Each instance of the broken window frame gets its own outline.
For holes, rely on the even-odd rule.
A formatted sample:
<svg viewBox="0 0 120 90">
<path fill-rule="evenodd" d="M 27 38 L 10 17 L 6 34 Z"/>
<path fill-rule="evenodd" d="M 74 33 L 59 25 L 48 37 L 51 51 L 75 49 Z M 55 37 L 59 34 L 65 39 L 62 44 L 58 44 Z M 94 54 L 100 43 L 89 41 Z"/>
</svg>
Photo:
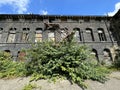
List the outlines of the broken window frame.
<svg viewBox="0 0 120 90">
<path fill-rule="evenodd" d="M 23 42 L 28 42 L 29 40 L 29 30 L 31 29 L 27 28 L 23 28 L 23 30 L 21 40 Z"/>
<path fill-rule="evenodd" d="M 50 31 L 49 33 L 48 31 L 48 41 L 55 41 L 55 32 L 54 31 Z M 51 35 L 50 36 L 50 34 L 51 34 Z"/>
<path fill-rule="evenodd" d="M 77 41 L 82 41 L 82 36 L 81 32 L 79 28 L 75 28 L 73 29 L 75 32 L 74 38 L 75 37 Z"/>
<path fill-rule="evenodd" d="M 37 28 L 35 32 L 35 42 L 42 42 L 43 34 L 42 28 Z"/>
<path fill-rule="evenodd" d="M 106 36 L 103 29 L 99 28 L 98 29 L 98 36 L 100 41 L 107 41 Z"/>
<path fill-rule="evenodd" d="M 7 42 L 8 43 L 14 43 L 16 38 L 16 30 L 18 29 L 14 28 L 10 28 L 8 33 Z"/>
</svg>

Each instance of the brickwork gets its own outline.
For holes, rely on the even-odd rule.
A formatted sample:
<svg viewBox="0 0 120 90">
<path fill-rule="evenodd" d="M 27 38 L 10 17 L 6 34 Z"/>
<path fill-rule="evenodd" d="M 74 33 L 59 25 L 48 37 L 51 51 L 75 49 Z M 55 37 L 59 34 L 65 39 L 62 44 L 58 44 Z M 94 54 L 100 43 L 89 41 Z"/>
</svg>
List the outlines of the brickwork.
<svg viewBox="0 0 120 90">
<path fill-rule="evenodd" d="M 92 49 L 95 54 L 95 55 L 99 61 L 103 60 L 106 56 L 103 54 L 108 53 L 108 58 L 109 56 L 111 57 L 110 60 L 113 60 L 112 55 L 111 48 L 118 45 L 118 41 L 115 39 L 115 35 L 113 35 L 113 31 L 111 29 L 111 20 L 115 17 L 99 16 L 59 16 L 39 15 L 30 14 L 26 15 L 9 15 L 5 14 L 7 15 L 0 15 L 0 50 L 3 51 L 9 50 L 15 60 L 19 56 L 19 52 L 23 49 L 30 48 L 32 42 L 33 43 L 34 43 L 38 41 L 42 41 L 46 40 L 53 39 L 56 41 L 60 41 L 63 36 L 62 35 L 65 30 L 70 34 L 72 31 L 77 30 L 75 38 L 76 38 L 77 42 L 82 45 L 88 45 Z M 46 24 L 51 25 L 47 27 L 46 28 Z M 53 24 L 54 26 L 56 28 L 53 28 Z M 51 27 L 52 24 L 52 29 Z M 114 53 L 113 49 L 112 50 Z"/>
</svg>

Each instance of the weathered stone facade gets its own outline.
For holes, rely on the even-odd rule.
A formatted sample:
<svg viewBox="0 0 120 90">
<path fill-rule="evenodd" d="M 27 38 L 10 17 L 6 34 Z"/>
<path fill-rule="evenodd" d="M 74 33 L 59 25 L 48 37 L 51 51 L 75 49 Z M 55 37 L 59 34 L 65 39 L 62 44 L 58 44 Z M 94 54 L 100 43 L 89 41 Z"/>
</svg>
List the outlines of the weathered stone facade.
<svg viewBox="0 0 120 90">
<path fill-rule="evenodd" d="M 115 29 L 113 24 L 113 23 L 118 26 L 115 22 L 117 23 L 117 21 L 120 22 L 120 17 L 116 14 L 117 15 L 113 17 L 101 16 L 64 16 L 44 15 L 36 15 L 32 14 L 22 15 L 10 15 L 6 14 L 4 15 L 0 15 L 0 50 L 3 51 L 10 52 L 14 59 L 16 60 L 17 57 L 21 50 L 22 49 L 26 49 L 30 47 L 30 43 L 34 43 L 38 41 L 42 41 L 51 39 L 56 41 L 60 41 L 62 37 L 63 38 L 64 38 L 66 33 L 64 33 L 65 30 L 69 34 L 74 30 L 76 30 L 75 37 L 79 44 L 83 45 L 87 45 L 90 47 L 91 47 L 93 53 L 99 61 L 104 59 L 109 60 L 114 60 L 114 48 L 117 47 L 120 39 L 116 39 L 116 36 L 120 36 L 116 34 L 118 34 L 119 29 L 116 29 L 117 31 L 113 30 Z M 55 28 L 53 28 L 53 25 L 56 25 Z M 52 28 L 50 28 L 51 26 L 52 24 Z M 48 29 L 47 27 L 48 24 Z"/>
</svg>

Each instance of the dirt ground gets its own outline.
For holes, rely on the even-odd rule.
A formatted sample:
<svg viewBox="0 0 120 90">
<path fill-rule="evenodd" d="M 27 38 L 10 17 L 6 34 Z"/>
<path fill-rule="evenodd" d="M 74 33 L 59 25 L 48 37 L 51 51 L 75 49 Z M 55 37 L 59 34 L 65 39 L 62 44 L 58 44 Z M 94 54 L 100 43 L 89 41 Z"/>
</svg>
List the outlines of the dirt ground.
<svg viewBox="0 0 120 90">
<path fill-rule="evenodd" d="M 110 80 L 109 80 L 103 84 L 96 81 L 92 81 L 90 80 L 84 81 L 87 83 L 88 87 L 89 88 L 84 90 L 119 90 L 120 90 L 120 72 L 113 72 L 110 76 Z M 32 82 L 34 85 L 34 83 L 36 84 L 38 88 L 33 90 L 82 90 L 84 89 L 81 89 L 78 85 L 74 84 L 72 84 L 67 80 L 62 80 L 55 83 L 51 82 L 49 82 L 46 80 L 40 80 L 36 82 Z M 26 77 L 28 78 L 19 78 L 7 80 L 0 79 L 0 90 L 22 90 L 25 85 L 29 84 L 30 77 Z"/>
</svg>

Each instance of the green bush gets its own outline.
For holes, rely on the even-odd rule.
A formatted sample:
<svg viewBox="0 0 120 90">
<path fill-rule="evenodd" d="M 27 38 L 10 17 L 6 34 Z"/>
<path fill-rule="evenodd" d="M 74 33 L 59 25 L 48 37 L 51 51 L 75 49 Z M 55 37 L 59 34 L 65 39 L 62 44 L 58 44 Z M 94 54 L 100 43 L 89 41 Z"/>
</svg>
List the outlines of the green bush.
<svg viewBox="0 0 120 90">
<path fill-rule="evenodd" d="M 117 68 L 119 68 L 120 70 L 120 50 L 115 51 L 117 52 L 116 55 L 114 63 L 114 67 Z"/>
<path fill-rule="evenodd" d="M 22 90 L 32 90 L 37 88 L 37 85 L 35 84 L 28 83 L 30 84 L 26 84 L 23 88 Z M 40 88 L 40 90 L 41 90 L 41 89 Z"/>
<path fill-rule="evenodd" d="M 72 42 L 62 42 L 58 44 L 56 44 L 53 42 L 43 42 L 35 45 L 29 50 L 28 51 L 27 56 L 28 54 L 28 62 L 26 63 L 27 75 L 32 75 L 33 73 L 33 79 L 36 80 L 43 78 L 44 79 L 54 79 L 60 77 L 65 77 L 72 82 L 76 83 L 84 88 L 86 86 L 84 82 L 84 80 L 89 79 L 96 80 L 101 82 L 105 82 L 107 80 L 106 75 L 106 73 L 108 73 L 107 69 L 104 68 L 95 64 L 92 59 L 91 56 L 90 51 L 86 46 L 82 46 L 76 43 Z"/>
<path fill-rule="evenodd" d="M 9 53 L 4 52 L 0 52 L 0 78 L 10 78 L 14 77 L 23 76 L 25 75 L 25 70 L 26 72 L 25 67 L 25 63 L 21 62 L 13 62 L 11 57 Z"/>
<path fill-rule="evenodd" d="M 93 59 L 91 55 L 91 51 L 85 46 L 81 46 L 81 45 L 74 42 L 69 41 L 71 42 L 64 41 L 64 42 L 57 43 L 53 42 L 43 42 L 33 45 L 31 49 L 27 50 L 26 54 L 27 56 L 27 61 L 25 62 L 13 62 L 11 57 L 10 54 L 2 52 L 0 52 L 0 78 L 9 78 L 23 76 L 28 76 L 32 75 L 31 82 L 32 80 L 45 79 L 50 79 L 54 81 L 55 81 L 59 78 L 65 78 L 69 80 L 69 81 L 73 83 L 77 83 L 79 85 L 83 88 L 87 87 L 83 80 L 90 79 L 99 81 L 103 83 L 107 80 L 106 75 L 106 74 L 110 72 L 104 67 L 98 65 Z"/>
</svg>

